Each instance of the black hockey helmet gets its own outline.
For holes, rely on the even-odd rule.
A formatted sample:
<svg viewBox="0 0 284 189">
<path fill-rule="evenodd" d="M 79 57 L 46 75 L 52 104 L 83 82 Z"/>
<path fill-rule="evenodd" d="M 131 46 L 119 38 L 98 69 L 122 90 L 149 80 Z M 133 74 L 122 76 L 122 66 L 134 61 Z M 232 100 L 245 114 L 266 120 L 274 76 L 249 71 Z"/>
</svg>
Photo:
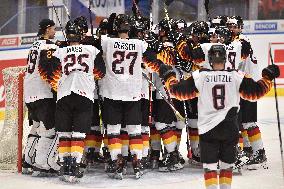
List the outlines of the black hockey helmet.
<svg viewBox="0 0 284 189">
<path fill-rule="evenodd" d="M 99 26 L 99 28 L 103 30 L 108 29 L 108 19 L 106 18 L 102 20 L 101 19 Z"/>
<path fill-rule="evenodd" d="M 114 21 L 114 29 L 119 33 L 126 33 L 130 31 L 130 26 L 129 22 L 130 20 L 128 15 L 124 14 L 121 14 L 117 15 Z"/>
<path fill-rule="evenodd" d="M 210 27 L 213 28 L 221 26 L 226 26 L 228 18 L 227 16 L 223 15 L 222 16 L 218 16 L 212 19 L 210 23 Z"/>
<path fill-rule="evenodd" d="M 215 33 L 220 37 L 218 38 L 223 38 L 224 42 L 223 43 L 227 44 L 231 42 L 232 37 L 232 33 L 231 32 L 227 27 L 221 26 L 220 27 L 216 27 L 215 29 Z"/>
<path fill-rule="evenodd" d="M 78 28 L 82 35 L 83 34 L 88 32 L 88 26 L 87 19 L 83 16 L 79 16 L 81 17 L 77 17 L 74 21 L 74 23 Z"/>
<path fill-rule="evenodd" d="M 42 19 L 39 24 L 39 27 L 38 34 L 36 35 L 40 36 L 44 34 L 45 34 L 47 28 L 52 27 L 50 26 L 55 26 L 55 24 L 53 20 L 47 19 Z"/>
<path fill-rule="evenodd" d="M 65 27 L 65 31 L 67 39 L 67 41 L 72 42 L 80 42 L 81 40 L 81 33 L 78 27 L 74 22 L 70 21 L 68 21 Z"/>
<path fill-rule="evenodd" d="M 226 50 L 224 45 L 212 45 L 209 51 L 208 52 L 208 57 L 209 63 L 211 66 L 212 67 L 214 63 L 224 63 L 225 65 L 227 55 L 226 54 Z"/>
<path fill-rule="evenodd" d="M 179 19 L 175 21 L 172 25 L 172 29 L 176 31 L 180 31 L 184 30 L 187 26 L 187 24 L 185 20 L 183 19 Z"/>
<path fill-rule="evenodd" d="M 243 21 L 242 17 L 240 16 L 232 16 L 228 18 L 227 23 L 228 27 L 230 25 L 234 25 L 241 29 L 243 29 L 244 22 Z"/>
<path fill-rule="evenodd" d="M 188 29 L 191 35 L 196 34 L 194 35 L 208 34 L 209 28 L 207 23 L 203 21 L 196 21 L 194 22 L 190 25 Z"/>
</svg>

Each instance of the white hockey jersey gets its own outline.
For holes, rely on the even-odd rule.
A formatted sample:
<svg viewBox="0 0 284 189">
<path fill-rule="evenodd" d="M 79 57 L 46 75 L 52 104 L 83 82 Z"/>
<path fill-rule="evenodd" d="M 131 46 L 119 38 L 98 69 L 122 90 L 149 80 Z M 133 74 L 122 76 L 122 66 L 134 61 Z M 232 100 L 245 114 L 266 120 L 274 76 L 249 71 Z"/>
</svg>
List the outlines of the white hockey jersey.
<svg viewBox="0 0 284 189">
<path fill-rule="evenodd" d="M 102 47 L 104 54 L 104 58 L 106 65 L 106 73 L 105 77 L 101 80 L 101 84 L 100 94 L 104 97 L 115 100 L 130 101 L 136 101 L 140 100 L 141 96 L 142 80 L 142 72 L 141 63 L 143 54 L 146 49 L 145 42 L 137 39 L 129 39 L 111 38 L 106 36 L 102 36 Z"/>
<path fill-rule="evenodd" d="M 61 48 L 54 52 L 53 56 L 57 57 L 60 60 L 62 69 L 62 76 L 59 81 L 58 84 L 57 97 L 57 101 L 64 97 L 70 95 L 72 91 L 77 94 L 88 98 L 93 101 L 94 97 L 95 84 L 93 72 L 94 68 L 94 61 L 96 56 L 100 51 L 94 47 L 90 45 L 76 45 L 72 46 L 69 46 Z"/>
<path fill-rule="evenodd" d="M 225 65 L 225 69 L 227 70 L 232 69 L 238 69 L 239 64 L 242 62 L 241 53 L 241 49 L 242 47 L 240 42 L 238 41 L 234 41 L 228 45 L 223 44 L 219 43 L 205 43 L 201 44 L 201 47 L 205 55 L 205 59 L 204 63 L 201 64 L 202 67 L 208 69 L 212 69 L 209 63 L 208 58 L 208 52 L 210 49 L 212 45 L 224 45 L 225 48 L 227 53 L 227 60 Z"/>
<path fill-rule="evenodd" d="M 239 105 L 240 97 L 239 91 L 240 85 L 244 76 L 243 72 L 231 71 L 201 71 L 199 70 L 192 73 L 195 85 L 199 92 L 198 103 L 198 124 L 199 134 L 203 134 L 214 128 L 216 126 L 222 121 L 224 120 L 228 112 L 231 108 L 236 107 L 239 109 Z"/>
<path fill-rule="evenodd" d="M 53 98 L 53 94 L 52 94 L 50 85 L 45 81 L 41 78 L 39 71 L 39 67 L 40 51 L 44 49 L 48 49 L 50 48 L 55 49 L 58 47 L 54 44 L 46 44 L 47 40 L 39 40 L 35 42 L 34 42 L 31 48 L 30 49 L 27 62 L 28 64 L 27 70 L 25 74 L 24 81 L 24 97 L 25 103 L 35 102 L 36 101 L 42 99 L 49 98 Z"/>
</svg>

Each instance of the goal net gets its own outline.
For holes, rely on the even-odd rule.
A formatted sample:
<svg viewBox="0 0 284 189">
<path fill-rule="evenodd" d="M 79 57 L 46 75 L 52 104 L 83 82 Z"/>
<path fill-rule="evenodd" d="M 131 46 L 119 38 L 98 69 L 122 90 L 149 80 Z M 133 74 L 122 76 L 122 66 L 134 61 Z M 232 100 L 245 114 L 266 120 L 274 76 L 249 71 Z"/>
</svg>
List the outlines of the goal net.
<svg viewBox="0 0 284 189">
<path fill-rule="evenodd" d="M 1 131 L 0 127 L 0 170 L 16 170 L 21 171 L 22 157 L 22 153 L 30 128 L 27 119 L 24 119 L 25 111 L 25 106 L 23 100 L 23 80 L 24 74 L 26 67 L 22 66 L 23 67 L 9 67 L 2 70 L 5 90 L 5 117 L 4 124 Z"/>
</svg>

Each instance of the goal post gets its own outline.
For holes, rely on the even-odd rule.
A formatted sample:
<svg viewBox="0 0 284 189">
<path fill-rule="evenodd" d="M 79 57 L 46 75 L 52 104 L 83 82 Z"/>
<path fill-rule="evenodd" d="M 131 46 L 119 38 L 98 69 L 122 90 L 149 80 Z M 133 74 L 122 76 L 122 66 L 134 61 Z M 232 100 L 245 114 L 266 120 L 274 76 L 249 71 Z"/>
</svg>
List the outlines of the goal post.
<svg viewBox="0 0 284 189">
<path fill-rule="evenodd" d="M 24 119 L 25 111 L 25 106 L 23 96 L 23 83 L 24 75 L 26 68 L 25 66 L 20 66 L 18 67 L 9 67 L 2 70 L 5 90 L 5 115 L 4 124 L 2 130 L 0 134 L 0 170 L 16 170 L 21 173 L 22 169 L 22 154 L 25 143 L 31 127 L 28 126 L 28 120 Z"/>
</svg>

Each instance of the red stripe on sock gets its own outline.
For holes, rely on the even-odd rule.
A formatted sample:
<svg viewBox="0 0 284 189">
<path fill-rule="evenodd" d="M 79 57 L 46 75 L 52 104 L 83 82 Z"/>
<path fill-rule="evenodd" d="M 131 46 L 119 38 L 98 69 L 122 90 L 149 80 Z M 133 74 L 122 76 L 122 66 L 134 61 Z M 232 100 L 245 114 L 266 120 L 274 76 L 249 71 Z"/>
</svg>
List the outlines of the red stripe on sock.
<svg viewBox="0 0 284 189">
<path fill-rule="evenodd" d="M 161 134 L 162 139 L 165 140 L 174 136 L 174 132 L 173 131 L 169 131 L 163 134 Z"/>
<path fill-rule="evenodd" d="M 207 180 L 213 178 L 217 178 L 217 171 L 208 171 L 210 172 L 205 172 L 204 175 L 205 180 Z"/>
<path fill-rule="evenodd" d="M 226 170 L 221 170 L 220 172 L 220 176 L 219 177 L 233 178 L 232 177 L 232 171 Z"/>
<path fill-rule="evenodd" d="M 129 141 L 129 145 L 138 144 L 143 144 L 142 139 L 130 139 Z"/>
<path fill-rule="evenodd" d="M 260 131 L 258 127 L 255 128 L 251 130 L 248 130 L 247 132 L 249 137 L 256 135 L 260 133 Z"/>
</svg>

